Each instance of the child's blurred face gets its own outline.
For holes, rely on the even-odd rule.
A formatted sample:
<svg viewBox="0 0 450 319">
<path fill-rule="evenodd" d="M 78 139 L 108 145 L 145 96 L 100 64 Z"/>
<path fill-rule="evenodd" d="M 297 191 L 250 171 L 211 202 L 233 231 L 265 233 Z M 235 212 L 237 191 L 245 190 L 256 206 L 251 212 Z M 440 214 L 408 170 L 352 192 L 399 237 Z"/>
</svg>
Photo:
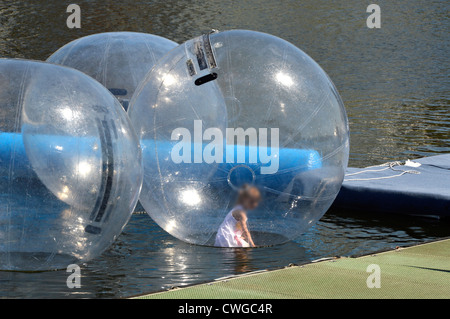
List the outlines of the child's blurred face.
<svg viewBox="0 0 450 319">
<path fill-rule="evenodd" d="M 251 199 L 252 198 L 248 198 L 244 201 L 244 205 L 245 209 L 250 210 L 256 209 L 257 208 L 259 204 L 259 200 Z"/>
<path fill-rule="evenodd" d="M 252 210 L 257 208 L 261 199 L 260 193 L 257 188 L 252 188 L 246 192 L 246 196 L 242 199 L 242 204 L 246 210 Z"/>
</svg>

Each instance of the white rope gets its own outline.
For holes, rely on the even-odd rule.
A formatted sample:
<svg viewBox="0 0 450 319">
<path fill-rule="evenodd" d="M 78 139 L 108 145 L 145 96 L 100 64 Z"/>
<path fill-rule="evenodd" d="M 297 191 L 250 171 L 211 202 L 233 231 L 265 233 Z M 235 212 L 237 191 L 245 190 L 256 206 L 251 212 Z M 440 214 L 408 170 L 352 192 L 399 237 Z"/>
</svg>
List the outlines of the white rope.
<svg viewBox="0 0 450 319">
<path fill-rule="evenodd" d="M 395 162 L 390 162 L 379 165 L 377 165 L 366 167 L 368 168 L 383 167 L 385 168 L 380 169 L 370 170 L 366 169 L 362 171 L 357 172 L 344 175 L 347 177 L 369 172 L 378 172 L 390 169 L 394 171 L 400 171 L 401 173 L 396 175 L 380 177 L 366 178 L 344 179 L 344 182 L 351 181 L 364 181 L 375 180 L 388 179 L 402 176 L 403 175 L 408 173 L 411 174 L 420 174 L 420 172 L 415 170 L 404 170 L 394 169 L 395 166 L 400 166 L 403 164 L 399 161 L 393 161 Z"/>
</svg>

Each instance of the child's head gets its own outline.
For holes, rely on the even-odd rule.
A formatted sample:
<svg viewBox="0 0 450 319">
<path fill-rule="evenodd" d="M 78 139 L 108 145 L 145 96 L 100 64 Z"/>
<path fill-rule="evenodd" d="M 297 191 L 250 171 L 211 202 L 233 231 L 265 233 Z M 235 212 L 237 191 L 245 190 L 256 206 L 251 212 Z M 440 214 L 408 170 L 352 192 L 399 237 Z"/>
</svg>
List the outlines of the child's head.
<svg viewBox="0 0 450 319">
<path fill-rule="evenodd" d="M 239 205 L 243 206 L 244 209 L 249 210 L 255 209 L 259 204 L 261 200 L 261 195 L 257 187 L 246 184 L 244 184 L 240 190 L 239 193 L 238 199 L 237 201 Z"/>
</svg>

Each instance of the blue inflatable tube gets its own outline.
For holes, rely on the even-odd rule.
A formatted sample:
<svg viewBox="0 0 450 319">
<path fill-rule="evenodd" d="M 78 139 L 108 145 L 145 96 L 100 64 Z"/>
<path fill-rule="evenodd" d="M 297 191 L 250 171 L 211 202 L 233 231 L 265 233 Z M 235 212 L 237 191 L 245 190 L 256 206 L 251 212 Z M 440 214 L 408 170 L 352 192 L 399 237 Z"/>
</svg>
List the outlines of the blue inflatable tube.
<svg viewBox="0 0 450 319">
<path fill-rule="evenodd" d="M 226 145 L 223 151 L 222 161 L 216 164 L 217 168 L 210 180 L 221 182 L 229 182 L 229 179 L 237 178 L 248 170 L 255 180 L 264 180 L 264 184 L 274 187 L 278 184 L 288 182 L 300 172 L 316 169 L 322 167 L 322 160 L 320 155 L 316 150 L 283 148 L 275 150 L 269 148 L 262 151 L 257 147 L 236 145 Z M 0 133 L 0 176 L 7 177 L 12 171 L 15 177 L 28 177 L 34 173 L 27 156 L 22 135 L 17 133 Z M 79 138 L 68 136 L 40 135 L 28 135 L 28 141 L 33 144 L 33 149 L 51 150 L 55 152 L 71 149 L 80 154 L 88 154 L 93 152 L 92 147 L 100 142 L 99 138 L 93 137 L 85 137 Z M 169 158 L 173 151 L 173 147 L 179 142 L 173 141 L 160 141 L 144 140 L 141 144 L 145 158 L 157 160 L 156 155 L 157 153 L 159 163 Z M 194 152 L 204 153 L 208 144 L 204 143 L 200 145 L 194 143 L 184 148 L 191 152 L 189 161 L 177 164 L 171 161 L 170 165 L 178 165 L 178 167 L 187 167 L 197 174 L 203 174 L 207 165 L 203 164 L 205 159 L 201 158 L 201 163 L 195 163 Z M 270 166 L 272 164 L 272 173 L 262 173 L 261 168 Z M 236 174 L 229 174 L 234 168 L 246 166 Z M 230 162 L 230 154 L 234 154 L 232 163 L 227 163 L 227 155 Z M 238 154 L 245 154 L 244 160 L 238 160 Z M 8 169 L 13 161 L 13 170 Z"/>
<path fill-rule="evenodd" d="M 22 134 L 14 133 L 0 133 L 0 176 L 4 178 L 12 174 L 11 178 L 24 177 L 28 177 L 35 174 L 26 152 Z M 92 149 L 93 145 L 99 145 L 101 139 L 92 137 L 75 138 L 68 136 L 38 135 L 28 135 L 28 141 L 33 144 L 33 150 L 51 150 L 56 153 L 69 149 L 74 150 L 79 154 L 87 154 L 92 153 Z"/>
</svg>

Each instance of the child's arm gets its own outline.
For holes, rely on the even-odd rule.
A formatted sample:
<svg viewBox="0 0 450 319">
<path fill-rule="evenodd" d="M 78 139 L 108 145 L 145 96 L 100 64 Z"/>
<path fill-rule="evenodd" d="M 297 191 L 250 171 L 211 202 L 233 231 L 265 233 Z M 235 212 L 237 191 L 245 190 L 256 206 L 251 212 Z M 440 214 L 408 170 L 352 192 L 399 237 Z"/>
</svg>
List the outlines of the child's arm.
<svg viewBox="0 0 450 319">
<path fill-rule="evenodd" d="M 251 247 L 255 247 L 252 237 L 249 230 L 248 231 L 247 222 L 247 216 L 245 212 L 239 210 L 239 211 L 234 212 L 233 215 L 240 225 L 240 227 L 242 230 L 243 234 L 249 243 Z"/>
</svg>

